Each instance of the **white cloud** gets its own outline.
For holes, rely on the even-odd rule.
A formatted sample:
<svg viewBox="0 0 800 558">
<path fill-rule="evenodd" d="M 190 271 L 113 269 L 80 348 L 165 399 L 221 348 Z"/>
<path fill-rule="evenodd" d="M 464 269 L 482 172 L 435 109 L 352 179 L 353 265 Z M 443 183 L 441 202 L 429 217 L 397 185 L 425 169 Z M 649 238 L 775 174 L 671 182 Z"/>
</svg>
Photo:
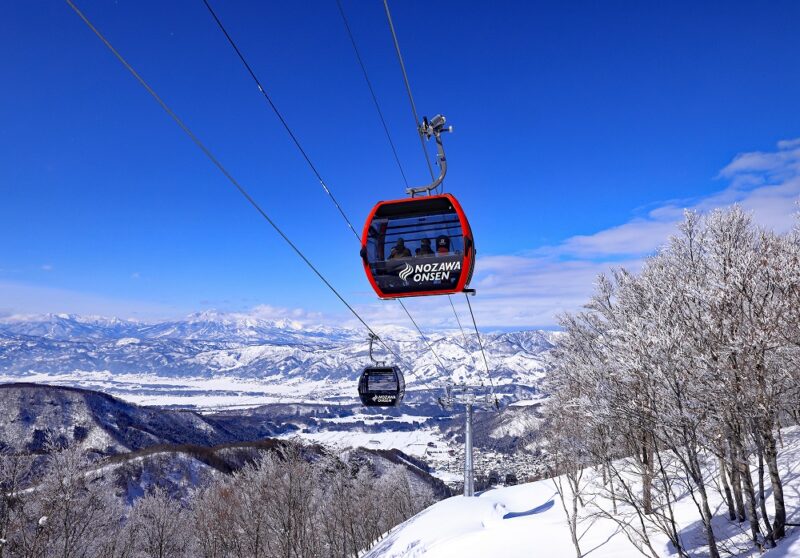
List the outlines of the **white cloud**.
<svg viewBox="0 0 800 558">
<path fill-rule="evenodd" d="M 743 153 L 736 156 L 733 161 L 720 171 L 718 177 L 729 181 L 729 186 L 713 194 L 699 199 L 667 202 L 623 224 L 606 229 L 590 235 L 573 236 L 558 245 L 535 249 L 533 254 L 580 258 L 621 257 L 642 256 L 653 252 L 674 232 L 676 224 L 681 222 L 684 208 L 703 212 L 737 203 L 752 213 L 756 222 L 765 227 L 781 232 L 789 230 L 794 222 L 795 204 L 800 194 L 800 139 L 778 141 L 778 150 L 774 152 L 759 152 Z"/>
<path fill-rule="evenodd" d="M 497 256 L 479 259 L 476 286 L 482 295 L 477 303 L 481 324 L 498 326 L 531 325 L 555 325 L 555 317 L 560 311 L 577 309 L 589 298 L 597 275 L 614 267 L 623 266 L 636 271 L 641 265 L 643 259 L 665 243 L 683 217 L 683 209 L 692 209 L 703 212 L 736 204 L 751 212 L 756 223 L 778 232 L 788 231 L 795 222 L 796 205 L 800 192 L 800 139 L 780 141 L 775 152 L 756 152 L 737 155 L 720 173 L 718 177 L 730 181 L 727 187 L 709 196 L 683 202 L 667 202 L 625 223 L 588 235 L 574 236 L 557 245 L 534 249 L 524 256 Z"/>
<path fill-rule="evenodd" d="M 120 299 L 65 289 L 40 286 L 8 281 L 0 281 L 0 315 L 59 313 L 98 315 L 113 317 L 144 319 L 158 319 L 187 314 L 188 310 L 148 302 Z"/>
<path fill-rule="evenodd" d="M 777 143 L 778 150 L 774 152 L 755 152 L 743 153 L 736 156 L 733 161 L 720 171 L 720 177 L 734 179 L 734 186 L 736 183 L 735 179 L 743 177 L 760 177 L 766 180 L 781 180 L 800 173 L 800 138 L 791 140 L 782 140 Z"/>
<path fill-rule="evenodd" d="M 571 237 L 562 244 L 550 249 L 552 253 L 587 258 L 611 255 L 639 255 L 653 251 L 659 245 L 673 232 L 675 224 L 678 220 L 665 207 L 659 210 L 650 212 L 646 218 L 637 218 L 627 223 L 604 230 L 591 235 L 584 235 Z"/>
<path fill-rule="evenodd" d="M 53 266 L 50 264 L 44 264 L 39 268 L 43 271 L 48 272 L 53 271 Z"/>
<path fill-rule="evenodd" d="M 319 312 L 315 312 L 300 308 L 286 308 L 263 304 L 255 307 L 245 313 L 246 315 L 261 319 L 270 320 L 287 320 L 306 325 L 324 323 L 332 321 L 338 321 L 338 319 L 332 316 L 326 316 Z"/>
<path fill-rule="evenodd" d="M 481 329 L 522 328 L 552 328 L 556 326 L 555 316 L 560 312 L 577 309 L 587 301 L 598 275 L 609 270 L 612 264 L 605 262 L 581 261 L 558 261 L 520 256 L 491 256 L 478 259 L 476 276 L 471 285 L 479 293 L 470 299 L 476 316 L 476 320 Z M 405 299 L 406 306 L 424 331 L 434 331 L 440 329 L 456 330 L 458 325 L 447 297 L 435 296 Z M 413 327 L 400 305 L 393 301 L 384 301 L 371 304 L 359 305 L 358 310 L 369 323 L 398 325 Z M 474 331 L 464 296 L 459 294 L 451 296 L 462 323 L 468 334 Z M 637 270 L 641 265 L 642 259 L 628 259 L 623 262 L 628 269 Z"/>
<path fill-rule="evenodd" d="M 540 247 L 534 246 L 520 254 L 480 256 L 472 284 L 479 294 L 471 299 L 478 323 L 483 328 L 555 327 L 558 312 L 577 309 L 588 300 L 598 274 L 623 266 L 636 271 L 646 256 L 652 253 L 674 233 L 686 207 L 703 212 L 737 203 L 752 213 L 756 222 L 779 232 L 787 231 L 793 224 L 800 187 L 800 138 L 778 142 L 776 151 L 740 153 L 716 177 L 727 182 L 726 187 L 711 195 L 689 200 L 666 201 L 624 223 L 587 235 L 573 236 L 556 245 Z M 174 317 L 187 314 L 191 310 L 106 298 L 64 290 L 0 282 L 0 313 L 72 312 L 112 315 L 123 317 Z M 267 319 L 284 319 L 301 324 L 321 324 L 361 327 L 358 321 L 344 309 L 339 312 L 324 314 L 305 309 L 290 309 L 261 304 L 245 314 Z M 406 300 L 406 305 L 423 330 L 458 329 L 447 297 L 424 297 Z M 370 325 L 413 327 L 401 306 L 392 300 L 360 303 L 355 307 Z M 472 326 L 463 295 L 453 295 L 453 300 L 465 328 L 470 331 Z M 349 293 L 348 298 L 363 299 L 364 293 Z"/>
<path fill-rule="evenodd" d="M 625 267 L 634 271 L 640 268 L 643 259 L 665 243 L 683 217 L 684 208 L 702 212 L 738 204 L 751 213 L 758 225 L 780 232 L 788 231 L 794 223 L 800 189 L 800 139 L 779 141 L 776 152 L 739 153 L 719 174 L 719 178 L 729 181 L 727 187 L 711 195 L 690 200 L 666 202 L 627 222 L 592 234 L 570 237 L 558 245 L 532 248 L 521 255 L 479 257 L 472 286 L 480 292 L 473 302 L 479 324 L 484 327 L 551 327 L 556 325 L 556 315 L 562 311 L 579 309 L 591 295 L 597 275 L 614 267 Z M 430 323 L 428 316 L 441 323 L 447 320 L 448 310 L 453 323 L 452 313 L 446 300 L 442 303 L 431 304 L 420 321 Z"/>
</svg>

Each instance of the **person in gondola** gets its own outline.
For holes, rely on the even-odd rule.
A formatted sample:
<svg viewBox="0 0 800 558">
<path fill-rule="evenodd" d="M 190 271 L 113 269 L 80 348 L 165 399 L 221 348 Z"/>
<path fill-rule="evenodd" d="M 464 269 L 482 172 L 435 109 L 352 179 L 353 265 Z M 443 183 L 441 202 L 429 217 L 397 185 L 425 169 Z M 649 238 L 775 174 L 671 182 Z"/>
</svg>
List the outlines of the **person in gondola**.
<svg viewBox="0 0 800 558">
<path fill-rule="evenodd" d="M 437 249 L 436 250 L 437 254 L 443 255 L 450 253 L 450 238 L 445 235 L 441 235 L 437 237 L 436 242 Z"/>
<path fill-rule="evenodd" d="M 402 258 L 411 257 L 411 252 L 405 245 L 403 238 L 399 238 L 396 243 L 396 244 L 392 249 L 390 253 L 389 259 L 395 259 Z"/>
<path fill-rule="evenodd" d="M 416 250 L 416 256 L 430 256 L 435 255 L 431 247 L 431 240 L 427 238 L 423 238 L 421 241 L 421 245 L 419 249 Z"/>
</svg>

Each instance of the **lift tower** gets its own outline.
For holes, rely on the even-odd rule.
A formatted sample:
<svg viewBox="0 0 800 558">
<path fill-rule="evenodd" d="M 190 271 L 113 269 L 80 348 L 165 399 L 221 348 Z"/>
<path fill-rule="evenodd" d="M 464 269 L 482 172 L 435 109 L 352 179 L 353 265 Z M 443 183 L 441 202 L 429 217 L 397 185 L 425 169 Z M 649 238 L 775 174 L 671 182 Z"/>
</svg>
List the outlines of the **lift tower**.
<svg viewBox="0 0 800 558">
<path fill-rule="evenodd" d="M 438 401 L 444 409 L 452 410 L 457 403 L 465 406 L 465 441 L 464 474 L 464 497 L 474 497 L 474 465 L 473 442 L 473 419 L 475 407 L 494 410 L 498 408 L 498 402 L 493 392 L 482 385 L 447 385 L 445 396 Z"/>
</svg>

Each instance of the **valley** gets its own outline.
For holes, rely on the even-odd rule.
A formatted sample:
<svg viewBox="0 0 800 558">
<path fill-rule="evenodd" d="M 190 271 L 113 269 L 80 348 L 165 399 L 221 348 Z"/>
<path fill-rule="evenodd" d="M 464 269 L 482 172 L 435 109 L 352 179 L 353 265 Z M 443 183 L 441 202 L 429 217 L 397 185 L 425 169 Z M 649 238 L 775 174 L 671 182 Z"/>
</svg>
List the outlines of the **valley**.
<svg viewBox="0 0 800 558">
<path fill-rule="evenodd" d="M 0 381 L 7 385 L 21 383 L 66 388 L 50 406 L 64 407 L 64 393 L 74 393 L 69 388 L 99 392 L 86 400 L 110 395 L 148 413 L 148 409 L 224 426 L 226 434 L 198 441 L 206 445 L 265 438 L 300 439 L 341 452 L 360 447 L 376 450 L 399 450 L 430 465 L 432 473 L 455 487 L 461 482 L 463 462 L 463 419 L 459 409 L 445 410 L 437 402 L 447 381 L 486 385 L 487 379 L 476 366 L 481 358 L 476 340 L 462 337 L 459 331 L 435 335 L 430 339 L 447 370 L 443 370 L 421 339 L 410 330 L 390 327 L 380 333 L 402 358 L 408 387 L 403 406 L 397 409 L 366 409 L 356 400 L 355 385 L 362 368 L 368 363 L 368 343 L 357 330 L 255 319 L 248 316 L 204 312 L 179 321 L 152 323 L 67 315 L 49 315 L 0 319 Z M 536 478 L 544 469 L 534 456 L 536 449 L 529 438 L 517 437 L 536 423 L 540 383 L 557 333 L 538 331 L 489 333 L 483 336 L 501 411 L 479 410 L 475 415 L 477 477 L 513 475 L 517 479 Z M 37 430 L 63 431 L 76 420 L 62 414 L 55 422 Z M 199 443 L 192 438 L 161 440 L 176 443 Z M 149 435 L 160 440 L 158 432 Z"/>
</svg>

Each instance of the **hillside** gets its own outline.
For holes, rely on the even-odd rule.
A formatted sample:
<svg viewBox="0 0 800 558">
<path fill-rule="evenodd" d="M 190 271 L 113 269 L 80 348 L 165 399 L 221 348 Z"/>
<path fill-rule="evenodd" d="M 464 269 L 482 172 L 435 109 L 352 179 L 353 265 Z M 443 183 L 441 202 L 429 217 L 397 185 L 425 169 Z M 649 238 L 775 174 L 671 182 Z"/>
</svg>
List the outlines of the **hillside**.
<svg viewBox="0 0 800 558">
<path fill-rule="evenodd" d="M 284 432 L 286 428 L 262 419 L 257 423 L 239 423 L 233 420 L 216 420 L 191 411 L 166 410 L 135 405 L 105 394 L 83 389 L 20 383 L 0 385 L 0 445 L 19 451 L 38 453 L 45 452 L 47 443 L 54 443 L 61 446 L 77 444 L 87 451 L 102 455 L 133 451 L 160 444 L 190 444 L 210 446 L 237 441 L 255 440 Z"/>
<path fill-rule="evenodd" d="M 96 396 L 79 397 L 80 392 L 63 392 L 53 400 L 14 396 L 7 403 L 12 412 L 0 422 L 0 440 L 15 440 L 24 447 L 40 448 L 48 431 L 57 431 L 64 440 L 76 440 L 100 454 L 131 450 L 157 444 L 213 444 L 299 435 L 306 440 L 344 449 L 362 446 L 377 450 L 397 449 L 432 463 L 439 477 L 457 485 L 463 460 L 463 422 L 458 413 L 444 412 L 435 401 L 447 378 L 486 381 L 480 349 L 474 336 L 463 337 L 460 332 L 436 334 L 429 339 L 452 376 L 445 373 L 416 332 L 394 327 L 379 330 L 389 345 L 403 357 L 401 368 L 406 374 L 407 392 L 402 408 L 373 411 L 362 408 L 355 393 L 356 379 L 368 362 L 368 343 L 360 331 L 324 326 L 310 326 L 286 320 L 266 320 L 245 315 L 208 312 L 173 321 L 155 323 L 59 314 L 0 318 L 0 382 L 24 382 L 86 389 L 111 395 L 134 405 L 125 407 Z M 482 334 L 495 387 L 503 403 L 536 401 L 550 350 L 558 334 L 536 330 Z M 476 462 L 483 476 L 513 474 L 522 479 L 541 474 L 541 464 L 530 459 L 524 448 L 531 440 L 531 420 L 535 420 L 535 407 L 512 405 L 497 413 L 478 412 L 475 431 Z M 123 417 L 118 424 L 102 418 L 109 404 Z M 187 413 L 155 414 L 155 408 L 194 411 Z M 25 409 L 36 409 L 37 421 L 25 420 Z"/>
<path fill-rule="evenodd" d="M 370 558 L 483 558 L 490 556 L 509 558 L 528 558 L 532 556 L 564 557 L 575 556 L 565 514 L 552 479 L 515 486 L 489 490 L 474 498 L 454 497 L 435 504 L 390 532 L 385 539 L 366 555 Z M 581 486 L 586 505 L 579 510 L 578 528 L 582 552 L 594 558 L 615 558 L 641 555 L 631 543 L 617 522 L 603 517 L 612 507 L 612 503 L 601 494 L 602 479 L 592 471 L 586 471 Z M 790 523 L 800 523 L 800 471 L 796 468 L 800 458 L 800 426 L 783 430 L 784 450 L 779 458 L 782 477 L 785 483 Z M 682 491 L 674 505 L 680 529 L 679 537 L 691 556 L 704 556 L 704 536 L 699 521 L 699 514 L 689 491 Z M 721 544 L 732 556 L 749 558 L 762 555 L 748 540 L 746 525 L 729 521 L 720 514 L 715 520 L 714 528 Z M 765 553 L 771 558 L 800 556 L 800 528 L 794 527 L 777 547 Z M 648 532 L 652 546 L 659 557 L 675 556 L 675 550 L 664 535 L 651 528 Z M 630 510 L 620 506 L 618 518 L 622 523 L 636 521 Z M 723 508 L 722 497 L 713 491 L 713 507 Z M 714 460 L 706 462 L 706 475 L 714 473 Z"/>
<path fill-rule="evenodd" d="M 291 442 L 269 439 L 257 442 L 238 442 L 209 447 L 194 445 L 160 445 L 128 453 L 118 454 L 100 462 L 103 472 L 112 478 L 127 503 L 131 503 L 157 486 L 176 498 L 184 500 L 191 497 L 191 491 L 207 485 L 214 480 L 240 471 L 244 466 L 258 461 L 263 454 L 287 447 Z M 416 491 L 428 494 L 433 498 L 447 497 L 452 493 L 441 481 L 430 474 L 424 464 L 419 463 L 398 451 L 377 451 L 364 448 L 355 449 L 336 455 L 319 446 L 310 446 L 309 451 L 315 459 L 326 457 L 340 461 L 355 472 L 365 467 L 375 479 L 400 471 Z"/>
<path fill-rule="evenodd" d="M 236 472 L 249 463 L 255 462 L 265 453 L 288 447 L 295 443 L 290 433 L 297 430 L 292 424 L 277 425 L 264 417 L 232 413 L 216 416 L 204 416 L 194 412 L 143 407 L 131 404 L 105 394 L 82 389 L 20 383 L 0 385 L 0 446 L 22 454 L 36 454 L 40 460 L 63 447 L 76 446 L 91 457 L 92 464 L 110 476 L 129 503 L 157 486 L 178 497 L 187 498 L 192 489 L 206 485 L 215 478 Z M 362 448 L 331 452 L 320 446 L 310 446 L 308 451 L 316 458 L 326 456 L 346 462 L 353 471 L 366 466 L 376 478 L 401 470 L 411 484 L 434 497 L 450 495 L 442 482 L 431 475 L 427 465 L 399 451 Z M 270 437 L 282 433 L 286 439 L 282 440 Z"/>
</svg>

